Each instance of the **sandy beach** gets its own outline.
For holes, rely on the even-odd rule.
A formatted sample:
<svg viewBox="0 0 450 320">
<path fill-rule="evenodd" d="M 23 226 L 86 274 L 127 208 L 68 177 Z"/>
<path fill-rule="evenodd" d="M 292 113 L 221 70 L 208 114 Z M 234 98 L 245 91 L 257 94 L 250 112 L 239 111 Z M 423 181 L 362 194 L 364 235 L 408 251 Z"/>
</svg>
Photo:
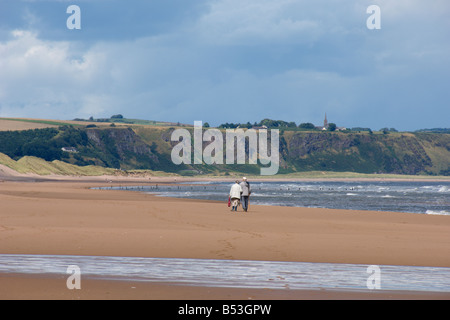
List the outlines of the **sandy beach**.
<svg viewBox="0 0 450 320">
<path fill-rule="evenodd" d="M 92 187 L 130 184 L 174 183 L 174 178 L 160 178 L 110 181 L 107 177 L 95 178 L 74 178 L 40 182 L 10 181 L 0 182 L 0 254 L 44 254 L 219 259 L 319 262 L 363 264 L 450 267 L 450 217 L 417 214 L 304 208 L 261 206 L 252 206 L 249 213 L 232 214 L 225 202 L 219 202 L 166 198 L 129 191 L 105 190 L 91 190 Z M 192 287 L 160 283 L 133 283 L 118 281 L 85 280 L 83 289 L 72 291 L 66 288 L 64 279 L 34 277 L 17 274 L 1 274 L 0 279 L 0 299 L 450 299 L 450 293 L 402 292 L 350 292 L 330 291 L 239 289 Z"/>
</svg>

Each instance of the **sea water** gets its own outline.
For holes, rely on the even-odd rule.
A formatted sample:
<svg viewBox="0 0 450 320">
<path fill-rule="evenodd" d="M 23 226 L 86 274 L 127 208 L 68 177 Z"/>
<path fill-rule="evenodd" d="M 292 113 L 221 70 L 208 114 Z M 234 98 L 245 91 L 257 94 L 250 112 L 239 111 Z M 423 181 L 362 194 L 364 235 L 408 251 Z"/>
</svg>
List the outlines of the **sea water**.
<svg viewBox="0 0 450 320">
<path fill-rule="evenodd" d="M 424 214 L 450 215 L 450 181 L 440 181 L 436 182 L 420 181 L 337 181 L 283 182 L 276 181 L 269 182 L 250 182 L 252 190 L 250 205 L 267 205 L 324 208 L 384 211 L 419 213 Z M 181 183 L 168 185 L 154 184 L 146 186 L 132 187 L 126 189 L 156 194 L 161 196 L 222 201 L 226 202 L 232 182 L 209 182 Z M 121 187 L 110 187 L 114 189 L 121 189 Z"/>
<path fill-rule="evenodd" d="M 369 265 L 270 261 L 160 258 L 118 257 L 96 256 L 33 255 L 0 254 L 0 273 L 12 273 L 71 276 L 68 267 L 75 265 L 79 267 L 81 279 L 127 280 L 132 281 L 161 282 L 190 285 L 218 287 L 292 289 L 327 289 L 366 290 L 370 289 L 367 284 L 373 274 Z M 450 268 L 379 265 L 379 290 L 392 290 L 450 292 Z"/>
</svg>

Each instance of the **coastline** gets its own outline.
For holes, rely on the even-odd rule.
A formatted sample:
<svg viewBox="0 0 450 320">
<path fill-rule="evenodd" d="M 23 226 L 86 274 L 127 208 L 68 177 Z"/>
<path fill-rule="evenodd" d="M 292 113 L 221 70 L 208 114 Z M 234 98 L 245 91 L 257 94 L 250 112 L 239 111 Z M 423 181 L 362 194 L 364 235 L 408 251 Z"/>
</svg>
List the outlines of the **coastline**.
<svg viewBox="0 0 450 320">
<path fill-rule="evenodd" d="M 103 181 L 120 182 L 124 183 L 128 182 L 145 183 L 154 181 L 163 183 L 196 181 L 194 182 L 209 181 L 227 181 L 234 182 L 234 180 L 242 178 L 242 174 L 234 174 L 227 176 L 210 176 L 206 175 L 198 176 L 183 176 L 175 175 L 171 176 L 160 172 L 157 173 L 144 171 L 136 171 L 126 172 L 122 175 L 105 175 L 97 176 L 81 175 L 77 176 L 50 174 L 46 175 L 40 175 L 32 173 L 20 173 L 3 164 L 0 164 L 0 182 L 5 181 L 12 181 L 47 182 L 51 181 L 72 182 L 84 182 L 100 183 Z M 450 182 L 450 176 L 422 176 L 383 174 L 363 174 L 332 172 L 306 172 L 295 174 L 280 174 L 273 176 L 257 176 L 247 175 L 249 180 L 261 182 L 276 181 L 282 182 L 299 181 L 343 181 L 412 181 L 435 182 Z"/>
<path fill-rule="evenodd" d="M 0 254 L 46 254 L 190 258 L 320 262 L 366 264 L 450 267 L 448 252 L 450 245 L 450 221 L 449 217 L 387 212 L 365 212 L 331 209 L 253 206 L 249 213 L 230 214 L 225 202 L 164 198 L 132 191 L 106 190 L 92 190 L 88 188 L 121 184 L 126 185 L 198 181 L 200 179 L 164 177 L 141 178 L 87 177 L 58 177 L 57 180 L 40 182 L 6 181 L 0 183 L 0 200 L 2 207 L 0 214 Z M 91 289 L 92 295 L 78 292 L 81 299 L 107 298 L 101 288 L 120 299 L 136 298 L 165 299 L 216 299 L 239 299 L 241 290 L 218 288 L 194 288 L 185 286 L 173 288 L 173 284 L 160 284 L 159 295 L 150 296 L 152 284 L 144 285 L 140 296 L 119 288 L 125 285 L 114 280 L 110 284 L 93 281 L 99 290 Z M 449 298 L 448 294 L 391 292 L 368 294 L 323 290 L 307 292 L 284 292 L 250 289 L 254 293 L 245 295 L 270 299 L 304 299 L 340 299 L 384 299 Z M 60 293 L 53 291 L 53 285 L 48 281 L 45 292 L 22 288 L 20 284 L 27 276 L 2 274 L 0 280 L 5 286 L 0 286 L 0 299 L 52 298 L 73 299 L 64 285 Z M 27 283 L 41 283 L 42 279 L 32 278 Z M 182 298 L 177 292 L 186 292 Z"/>
</svg>

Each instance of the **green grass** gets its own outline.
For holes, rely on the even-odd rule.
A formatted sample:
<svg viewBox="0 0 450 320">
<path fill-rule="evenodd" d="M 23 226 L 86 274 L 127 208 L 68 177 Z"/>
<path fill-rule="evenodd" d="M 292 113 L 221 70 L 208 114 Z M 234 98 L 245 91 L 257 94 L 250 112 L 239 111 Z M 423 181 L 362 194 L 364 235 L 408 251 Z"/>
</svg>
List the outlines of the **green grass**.
<svg viewBox="0 0 450 320">
<path fill-rule="evenodd" d="M 113 118 L 115 119 L 109 119 L 109 123 L 116 123 L 131 124 L 136 125 L 155 126 L 163 126 L 161 127 L 168 126 L 177 126 L 177 124 L 175 123 L 163 122 L 151 120 L 134 119 L 130 119 L 126 118 L 119 119 Z"/>
</svg>

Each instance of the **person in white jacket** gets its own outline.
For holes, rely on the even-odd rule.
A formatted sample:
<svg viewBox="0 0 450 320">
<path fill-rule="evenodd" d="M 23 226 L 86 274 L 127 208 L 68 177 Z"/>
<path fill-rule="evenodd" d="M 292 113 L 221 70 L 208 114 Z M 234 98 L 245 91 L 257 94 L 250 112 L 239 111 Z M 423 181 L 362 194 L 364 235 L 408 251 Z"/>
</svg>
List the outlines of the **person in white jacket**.
<svg viewBox="0 0 450 320">
<path fill-rule="evenodd" d="M 231 211 L 237 211 L 237 207 L 239 206 L 242 190 L 242 189 L 239 183 L 239 180 L 236 180 L 234 185 L 231 187 L 230 192 L 231 203 L 232 207 Z"/>
</svg>

